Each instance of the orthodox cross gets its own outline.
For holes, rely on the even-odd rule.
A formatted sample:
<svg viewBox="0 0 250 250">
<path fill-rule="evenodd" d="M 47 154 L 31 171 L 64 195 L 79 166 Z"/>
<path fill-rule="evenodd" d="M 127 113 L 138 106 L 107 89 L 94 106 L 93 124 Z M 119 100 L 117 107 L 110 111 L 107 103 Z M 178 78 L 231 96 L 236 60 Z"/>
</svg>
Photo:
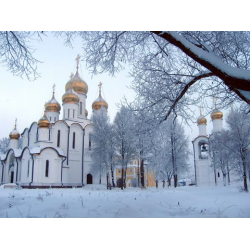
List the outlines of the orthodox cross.
<svg viewBox="0 0 250 250">
<path fill-rule="evenodd" d="M 99 86 L 99 94 L 101 97 L 101 89 L 102 83 L 100 82 L 98 86 Z"/>
<path fill-rule="evenodd" d="M 54 96 L 55 90 L 55 86 L 56 86 L 54 83 L 53 88 L 53 98 Z"/>
<path fill-rule="evenodd" d="M 80 55 L 78 54 L 75 60 L 76 60 L 77 64 L 77 70 L 78 72 L 79 65 Z"/>
<path fill-rule="evenodd" d="M 15 128 L 14 129 L 16 130 L 17 121 L 17 117 L 15 120 Z"/>
<path fill-rule="evenodd" d="M 202 106 L 198 107 L 200 108 L 200 115 L 202 115 L 202 111 L 203 107 Z"/>
<path fill-rule="evenodd" d="M 217 108 L 216 104 L 217 98 L 216 97 L 213 97 L 213 103 L 216 110 Z"/>
</svg>

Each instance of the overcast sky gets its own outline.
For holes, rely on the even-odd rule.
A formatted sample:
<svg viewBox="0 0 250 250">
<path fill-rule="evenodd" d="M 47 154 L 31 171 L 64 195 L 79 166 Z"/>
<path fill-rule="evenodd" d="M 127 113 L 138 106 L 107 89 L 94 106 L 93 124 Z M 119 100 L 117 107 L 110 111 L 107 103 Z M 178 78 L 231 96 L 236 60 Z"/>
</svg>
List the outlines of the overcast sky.
<svg viewBox="0 0 250 250">
<path fill-rule="evenodd" d="M 48 36 L 43 38 L 43 42 L 34 41 L 32 45 L 36 48 L 35 57 L 42 62 L 38 66 L 38 71 L 42 76 L 38 79 L 32 82 L 13 75 L 0 63 L 0 73 L 1 77 L 0 82 L 1 87 L 0 110 L 0 122 L 1 120 L 0 138 L 7 137 L 14 127 L 15 120 L 17 117 L 17 129 L 21 134 L 25 128 L 30 126 L 32 122 L 37 121 L 42 117 L 45 103 L 52 97 L 52 87 L 55 82 L 56 86 L 55 91 L 55 96 L 58 102 L 62 105 L 62 96 L 65 92 L 65 86 L 70 77 L 71 72 L 75 73 L 76 69 L 76 55 L 82 53 L 81 43 L 80 38 L 73 43 L 74 48 L 66 47 L 63 43 L 63 39 L 57 39 L 48 33 Z M 103 97 L 108 103 L 109 107 L 108 111 L 112 122 L 118 109 L 117 106 L 125 96 L 128 101 L 134 100 L 135 94 L 129 87 L 132 80 L 128 75 L 127 69 L 112 77 L 107 74 L 93 75 L 86 69 L 85 61 L 81 61 L 80 66 L 80 75 L 87 83 L 89 88 L 87 96 L 86 106 L 90 117 L 92 110 L 92 103 L 98 96 L 98 85 L 100 81 L 103 83 Z M 185 126 L 185 130 L 190 140 L 190 150 L 192 150 L 192 145 L 191 141 L 198 135 L 198 128 L 196 124 L 191 123 L 191 127 Z M 207 128 L 207 134 L 211 133 L 212 127 L 211 118 L 207 116 L 208 125 Z M 197 113 L 197 118 L 199 115 L 199 111 L 197 107 L 193 107 Z M 60 120 L 62 117 L 62 111 L 61 109 Z M 192 165 L 192 156 L 190 162 Z"/>
</svg>

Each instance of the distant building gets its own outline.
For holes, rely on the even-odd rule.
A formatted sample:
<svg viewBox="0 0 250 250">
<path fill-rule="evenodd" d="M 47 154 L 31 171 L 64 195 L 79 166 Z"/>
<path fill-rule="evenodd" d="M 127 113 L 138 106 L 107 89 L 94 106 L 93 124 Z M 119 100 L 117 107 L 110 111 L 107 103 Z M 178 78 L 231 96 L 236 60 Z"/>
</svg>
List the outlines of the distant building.
<svg viewBox="0 0 250 250">
<path fill-rule="evenodd" d="M 126 186 L 129 187 L 136 187 L 141 186 L 141 177 L 140 168 L 138 165 L 139 160 L 134 160 L 127 166 L 126 177 Z M 154 187 L 156 186 L 155 179 L 155 175 L 154 171 L 149 169 L 146 163 L 144 166 L 144 179 L 145 187 Z M 121 166 L 116 166 L 114 173 L 115 173 L 115 181 L 117 186 L 120 186 L 121 184 L 122 170 Z"/>
</svg>

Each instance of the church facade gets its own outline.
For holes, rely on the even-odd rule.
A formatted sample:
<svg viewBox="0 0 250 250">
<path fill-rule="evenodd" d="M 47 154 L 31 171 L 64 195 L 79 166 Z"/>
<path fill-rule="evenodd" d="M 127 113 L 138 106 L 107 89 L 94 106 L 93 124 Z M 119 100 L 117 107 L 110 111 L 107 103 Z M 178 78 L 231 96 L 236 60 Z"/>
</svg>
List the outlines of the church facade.
<svg viewBox="0 0 250 250">
<path fill-rule="evenodd" d="M 92 125 L 88 117 L 88 112 L 86 109 L 86 102 L 88 89 L 88 85 L 80 76 L 78 71 L 79 65 L 79 56 L 77 59 L 77 66 L 75 75 L 72 74 L 70 79 L 65 86 L 65 93 L 62 97 L 63 117 L 60 121 L 59 117 L 61 110 L 61 106 L 55 97 L 53 88 L 52 98 L 45 104 L 44 115 L 38 122 L 34 122 L 20 134 L 17 129 L 16 124 L 10 135 L 10 144 L 6 154 L 0 155 L 0 180 L 1 184 L 8 183 L 15 183 L 23 187 L 35 188 L 50 187 L 78 187 L 87 184 L 99 183 L 99 178 L 94 176 L 91 172 L 91 151 L 92 147 L 91 140 Z M 92 106 L 93 112 L 98 112 L 102 107 L 107 113 L 108 105 L 101 95 L 101 85 L 100 83 L 99 97 L 93 102 Z M 19 146 L 20 137 L 22 137 L 22 145 Z"/>
</svg>

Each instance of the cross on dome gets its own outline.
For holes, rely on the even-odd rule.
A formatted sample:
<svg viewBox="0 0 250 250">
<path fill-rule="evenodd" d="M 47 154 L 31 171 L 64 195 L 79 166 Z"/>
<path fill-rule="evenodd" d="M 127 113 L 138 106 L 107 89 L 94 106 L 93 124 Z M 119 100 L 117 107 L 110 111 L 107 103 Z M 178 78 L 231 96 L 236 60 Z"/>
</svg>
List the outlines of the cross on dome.
<svg viewBox="0 0 250 250">
<path fill-rule="evenodd" d="M 78 54 L 75 60 L 76 60 L 77 64 L 77 73 L 78 71 L 79 65 L 80 57 L 82 57 Z"/>
<path fill-rule="evenodd" d="M 98 84 L 99 88 L 99 94 L 101 97 L 101 89 L 102 83 L 101 82 Z"/>
<path fill-rule="evenodd" d="M 16 130 L 17 121 L 17 117 L 15 120 L 15 128 Z"/>
<path fill-rule="evenodd" d="M 213 97 L 213 103 L 216 110 L 217 108 L 217 104 L 216 106 L 217 98 L 215 97 Z"/>
<path fill-rule="evenodd" d="M 71 73 L 70 78 L 72 79 L 74 75 L 75 74 Z"/>
<path fill-rule="evenodd" d="M 202 115 L 203 106 L 202 108 L 202 106 L 198 107 L 200 108 L 200 115 Z"/>
</svg>

